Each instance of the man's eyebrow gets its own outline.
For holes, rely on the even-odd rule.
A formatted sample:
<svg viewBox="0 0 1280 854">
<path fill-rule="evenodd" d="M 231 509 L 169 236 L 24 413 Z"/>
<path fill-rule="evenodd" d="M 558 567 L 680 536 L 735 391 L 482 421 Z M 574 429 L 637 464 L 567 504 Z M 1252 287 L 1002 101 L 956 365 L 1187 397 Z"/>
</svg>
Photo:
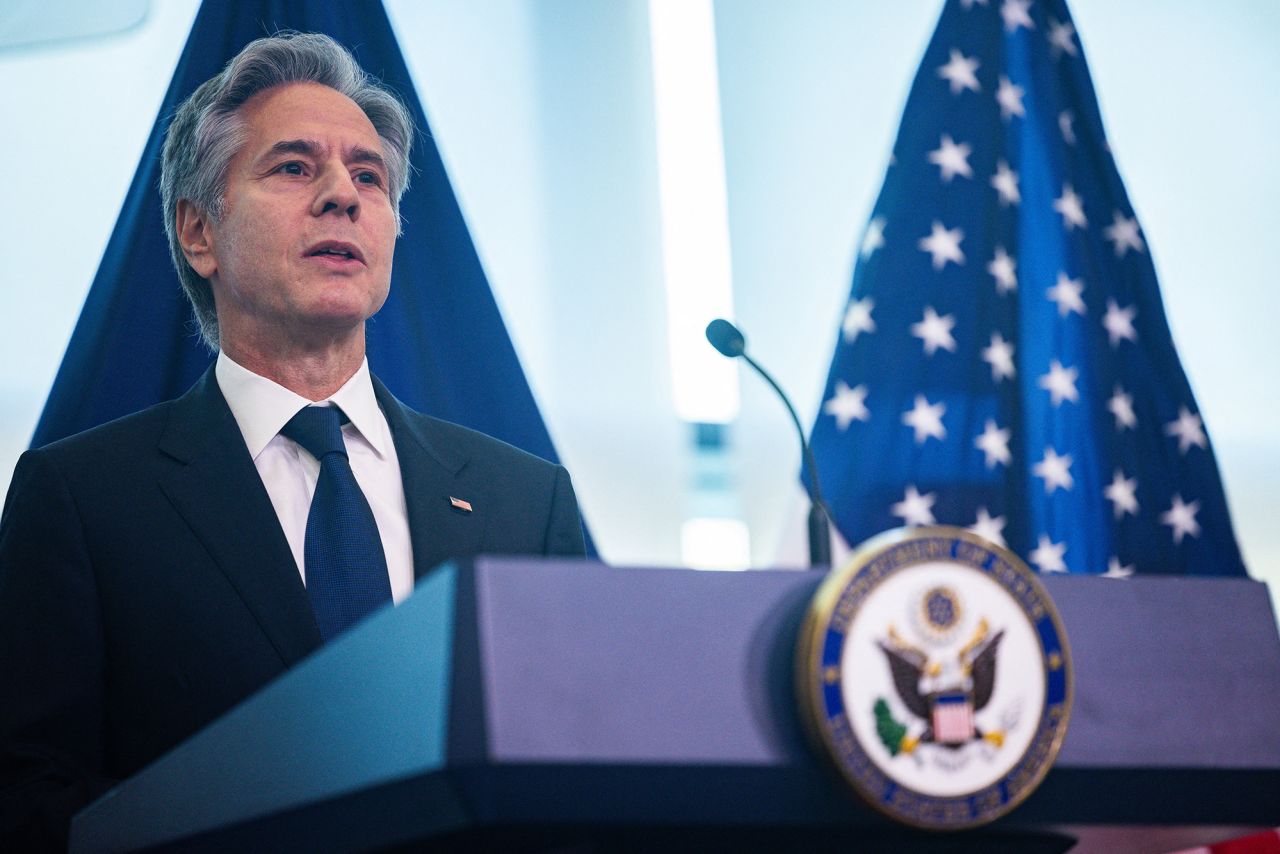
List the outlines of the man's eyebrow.
<svg viewBox="0 0 1280 854">
<path fill-rule="evenodd" d="M 304 139 L 296 139 L 292 140 L 283 140 L 276 143 L 268 150 L 267 156 L 290 153 L 315 157 L 319 154 L 320 148 L 319 144 L 313 141 Z"/>
<path fill-rule="evenodd" d="M 265 156 L 271 157 L 283 154 L 298 154 L 315 158 L 320 156 L 322 146 L 313 140 L 301 139 L 281 140 L 270 147 Z M 347 162 L 373 165 L 387 172 L 387 165 L 385 159 L 379 152 L 363 147 L 355 147 L 348 153 Z"/>
<path fill-rule="evenodd" d="M 386 173 L 387 165 L 385 160 L 381 154 L 373 150 L 361 147 L 355 147 L 349 154 L 348 161 L 352 163 L 357 163 L 370 164 L 376 166 Z"/>
</svg>

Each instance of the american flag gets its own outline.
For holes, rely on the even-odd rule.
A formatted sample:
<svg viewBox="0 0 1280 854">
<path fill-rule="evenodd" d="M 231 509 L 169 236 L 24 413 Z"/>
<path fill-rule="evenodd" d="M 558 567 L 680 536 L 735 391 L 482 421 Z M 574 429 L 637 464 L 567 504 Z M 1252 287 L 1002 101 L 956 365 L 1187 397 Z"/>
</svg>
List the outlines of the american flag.
<svg viewBox="0 0 1280 854">
<path fill-rule="evenodd" d="M 938 523 L 966 527 L 1016 552 L 1041 572 L 1244 575 L 1245 571 L 1203 421 L 1173 346 L 1147 244 L 1110 153 L 1078 35 L 1063 0 L 951 0 L 945 7 L 910 93 L 882 191 L 864 234 L 821 408 L 810 439 L 837 528 L 854 545 L 888 528 Z"/>
</svg>

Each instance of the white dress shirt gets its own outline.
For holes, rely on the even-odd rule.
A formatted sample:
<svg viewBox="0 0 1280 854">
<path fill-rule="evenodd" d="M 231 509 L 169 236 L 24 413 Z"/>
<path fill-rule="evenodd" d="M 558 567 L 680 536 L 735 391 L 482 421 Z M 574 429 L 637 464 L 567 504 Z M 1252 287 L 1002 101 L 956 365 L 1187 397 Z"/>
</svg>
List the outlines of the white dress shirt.
<svg viewBox="0 0 1280 854">
<path fill-rule="evenodd" d="M 319 472 L 319 461 L 294 441 L 278 433 L 299 410 L 313 402 L 268 379 L 251 372 L 220 352 L 215 367 L 215 377 L 238 425 L 254 463 L 269 496 L 305 584 L 305 530 Z M 397 453 L 386 418 L 377 403 L 366 359 L 355 374 L 329 399 L 316 405 L 338 405 L 351 421 L 341 428 L 352 471 L 372 510 L 383 545 L 393 600 L 398 604 L 412 592 L 414 576 L 407 510 Z"/>
</svg>

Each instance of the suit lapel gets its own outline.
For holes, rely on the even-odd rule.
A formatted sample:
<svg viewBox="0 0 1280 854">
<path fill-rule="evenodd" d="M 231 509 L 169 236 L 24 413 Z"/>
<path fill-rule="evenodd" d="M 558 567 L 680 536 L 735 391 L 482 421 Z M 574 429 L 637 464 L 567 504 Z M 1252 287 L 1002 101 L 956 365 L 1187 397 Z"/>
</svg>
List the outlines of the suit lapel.
<svg viewBox="0 0 1280 854">
<path fill-rule="evenodd" d="M 453 556 L 475 554 L 485 524 L 484 507 L 478 506 L 467 512 L 453 506 L 450 499 L 454 497 L 465 499 L 469 496 L 457 494 L 466 485 L 463 473 L 468 459 L 456 450 L 441 443 L 432 428 L 432 420 L 403 406 L 374 376 L 375 393 L 391 429 L 399 460 L 407 508 L 413 556 L 415 579 L 420 579 L 433 568 Z"/>
<path fill-rule="evenodd" d="M 287 667 L 320 646 L 322 641 L 289 545 L 235 420 L 210 368 L 196 385 L 173 405 L 172 415 L 160 440 L 160 451 L 183 463 L 162 480 L 160 485 L 253 614 Z"/>
</svg>

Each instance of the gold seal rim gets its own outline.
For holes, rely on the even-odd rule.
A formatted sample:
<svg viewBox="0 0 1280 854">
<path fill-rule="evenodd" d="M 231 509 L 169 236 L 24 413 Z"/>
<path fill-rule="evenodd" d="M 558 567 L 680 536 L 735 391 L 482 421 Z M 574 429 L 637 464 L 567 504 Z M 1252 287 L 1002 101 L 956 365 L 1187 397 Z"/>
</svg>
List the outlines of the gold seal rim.
<svg viewBox="0 0 1280 854">
<path fill-rule="evenodd" d="M 828 767 L 838 775 L 865 805 L 901 824 L 933 832 L 959 831 L 984 826 L 1008 815 L 1037 790 L 1057 759 L 1070 724 L 1075 692 L 1074 665 L 1069 640 L 1059 610 L 1038 576 L 1014 552 L 960 527 L 941 525 L 892 529 L 873 536 L 855 548 L 843 565 L 831 571 L 815 591 L 802 623 L 796 648 L 795 681 L 800 717 L 807 737 Z M 962 540 L 996 554 L 1028 582 L 1042 603 L 1060 641 L 1065 684 L 1061 721 L 1055 732 L 1044 759 L 1024 788 L 997 809 L 970 821 L 941 825 L 915 820 L 886 806 L 841 762 L 823 711 L 821 649 L 836 607 L 845 590 L 873 560 L 892 549 L 910 541 L 940 538 Z M 924 795 L 898 782 L 901 788 L 932 801 L 962 803 L 974 793 L 950 797 Z M 1034 631 L 1043 662 L 1049 658 L 1038 631 Z M 890 574 L 924 563 L 925 559 L 894 568 Z M 861 610 L 862 603 L 848 616 L 851 625 Z M 976 569 L 968 564 L 956 562 L 959 567 Z M 1025 613 L 1034 630 L 1036 621 Z M 1043 711 L 1038 726 L 1043 726 Z"/>
</svg>

